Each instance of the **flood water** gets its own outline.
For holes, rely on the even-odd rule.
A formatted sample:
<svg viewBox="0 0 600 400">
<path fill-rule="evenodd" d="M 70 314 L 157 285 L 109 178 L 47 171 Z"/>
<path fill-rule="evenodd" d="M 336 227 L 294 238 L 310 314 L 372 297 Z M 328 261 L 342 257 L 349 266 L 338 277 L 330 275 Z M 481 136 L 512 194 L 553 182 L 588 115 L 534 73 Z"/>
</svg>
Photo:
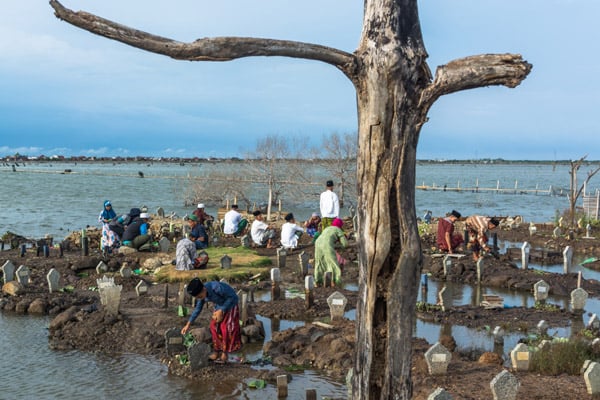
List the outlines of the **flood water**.
<svg viewBox="0 0 600 400">
<path fill-rule="evenodd" d="M 92 399 L 150 399 L 254 399 L 277 398 L 273 384 L 262 390 L 243 389 L 241 382 L 193 382 L 168 375 L 166 366 L 151 358 L 128 354 L 116 358 L 73 351 L 67 352 L 52 351 L 48 347 L 47 334 L 48 318 L 0 314 L 1 350 L 0 366 L 3 378 L 0 393 L 1 399 L 56 399 L 69 398 Z M 30 238 L 38 238 L 48 234 L 59 239 L 88 225 L 97 225 L 97 217 L 106 198 L 111 200 L 117 213 L 127 212 L 131 207 L 147 206 L 152 213 L 160 206 L 168 213 L 187 214 L 194 208 L 184 206 L 184 187 L 187 176 L 202 175 L 209 165 L 145 164 L 86 164 L 40 163 L 23 166 L 14 174 L 8 165 L 0 167 L 0 180 L 4 189 L 0 192 L 0 230 L 14 232 Z M 543 165 L 463 165 L 428 164 L 417 166 L 417 184 L 456 187 L 505 187 L 531 189 L 566 188 L 569 184 L 568 166 Z M 499 194 L 484 192 L 416 191 L 417 214 L 422 215 L 428 208 L 437 217 L 455 208 L 465 215 L 475 214 L 523 216 L 524 220 L 541 223 L 553 221 L 557 212 L 568 208 L 568 200 L 564 197 L 537 194 Z M 451 332 L 460 349 L 476 348 L 492 351 L 495 345 L 488 329 L 469 329 L 457 326 L 441 326 L 417 320 L 414 335 L 435 344 L 441 333 Z M 316 388 L 318 397 L 346 398 L 346 389 L 344 385 L 309 371 L 295 375 L 289 386 L 290 399 L 305 399 L 305 389 Z M 424 300 L 436 304 L 438 292 L 444 284 L 452 292 L 454 305 L 473 304 L 478 300 L 477 287 L 430 281 Z M 284 209 L 294 212 L 300 221 L 318 208 L 318 193 L 323 189 L 317 186 L 313 190 L 315 196 L 284 201 Z M 532 295 L 502 290 L 481 288 L 481 292 L 503 295 L 507 306 L 533 306 Z M 304 321 L 271 320 L 259 317 L 265 326 L 268 341 L 273 330 L 282 330 L 304 324 Z M 245 346 L 244 355 L 251 360 L 262 357 L 262 343 Z M 520 336 L 511 334 L 506 337 L 502 352 L 506 357 Z M 530 268 L 562 273 L 562 265 L 542 266 L 530 264 Z M 600 311 L 598 299 L 589 299 L 585 310 L 589 313 Z M 549 298 L 549 302 L 568 308 L 570 298 Z M 566 336 L 570 334 L 569 328 L 550 330 L 551 335 Z M 582 267 L 585 278 L 597 278 L 598 274 Z M 349 309 L 344 316 L 355 319 L 355 310 Z M 327 177 L 314 173 L 314 181 L 324 181 Z M 263 195 L 257 192 L 255 200 L 260 205 Z M 68 168 L 73 172 L 68 174 L 56 173 Z M 206 208 L 215 216 L 215 206 Z M 348 290 L 357 290 L 356 285 L 348 285 Z M 137 171 L 143 171 L 145 178 L 140 178 Z M 348 215 L 348 210 L 342 210 L 342 216 Z M 5 262 L 0 252 L 0 263 Z"/>
</svg>

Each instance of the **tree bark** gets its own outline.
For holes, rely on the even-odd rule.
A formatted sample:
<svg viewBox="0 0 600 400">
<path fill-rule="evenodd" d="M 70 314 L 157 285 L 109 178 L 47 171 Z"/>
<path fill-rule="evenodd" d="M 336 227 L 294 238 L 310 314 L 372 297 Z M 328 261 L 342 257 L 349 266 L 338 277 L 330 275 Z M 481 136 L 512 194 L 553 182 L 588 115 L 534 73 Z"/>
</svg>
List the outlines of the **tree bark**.
<svg viewBox="0 0 600 400">
<path fill-rule="evenodd" d="M 357 341 L 352 383 L 352 399 L 410 399 L 412 395 L 411 368 L 412 340 L 418 285 L 422 262 L 415 207 L 415 184 L 416 152 L 421 127 L 426 122 L 428 110 L 440 96 L 462 90 L 493 85 L 517 86 L 532 69 L 518 54 L 488 54 L 455 60 L 438 68 L 434 80 L 426 61 L 427 55 L 421 35 L 416 0 L 365 0 L 363 27 L 360 45 L 354 54 L 313 44 L 267 39 L 241 38 L 204 38 L 191 43 L 182 43 L 129 28 L 84 12 L 74 12 L 65 8 L 57 0 L 50 0 L 56 16 L 83 29 L 142 49 L 180 59 L 195 61 L 222 61 L 251 56 L 286 56 L 324 61 L 341 70 L 356 86 L 358 107 L 358 150 L 357 163 L 359 238 L 359 298 L 357 306 Z"/>
</svg>

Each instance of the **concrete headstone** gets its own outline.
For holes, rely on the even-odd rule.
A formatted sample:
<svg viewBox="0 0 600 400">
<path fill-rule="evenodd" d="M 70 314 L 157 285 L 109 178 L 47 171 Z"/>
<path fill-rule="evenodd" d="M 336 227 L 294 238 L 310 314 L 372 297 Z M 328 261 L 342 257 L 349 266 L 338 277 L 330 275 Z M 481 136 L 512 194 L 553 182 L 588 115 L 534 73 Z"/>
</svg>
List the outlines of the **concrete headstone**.
<svg viewBox="0 0 600 400">
<path fill-rule="evenodd" d="M 133 272 L 131 268 L 125 263 L 124 263 L 120 269 L 119 271 L 121 276 L 124 278 L 130 278 L 133 274 Z"/>
<path fill-rule="evenodd" d="M 572 265 L 573 252 L 573 248 L 572 250 L 571 246 L 567 246 L 563 252 L 563 271 L 566 275 L 570 270 Z"/>
<path fill-rule="evenodd" d="M 584 289 L 580 288 L 575 288 L 571 293 L 571 306 L 573 312 L 583 312 L 588 298 L 588 293 Z"/>
<path fill-rule="evenodd" d="M 494 377 L 490 383 L 491 388 L 494 400 L 517 400 L 517 394 L 520 384 L 516 377 L 506 370 L 504 370 Z"/>
<path fill-rule="evenodd" d="M 445 375 L 446 373 L 452 357 L 451 353 L 442 345 L 438 342 L 429 348 L 425 354 L 425 359 L 428 366 L 429 373 L 432 375 Z"/>
<path fill-rule="evenodd" d="M 300 268 L 300 272 L 304 278 L 308 273 L 308 264 L 310 256 L 306 252 L 302 251 L 298 256 Z"/>
<path fill-rule="evenodd" d="M 49 291 L 50 293 L 59 291 L 60 288 L 59 285 L 60 274 L 56 269 L 52 268 L 48 273 L 46 277 L 49 287 Z"/>
<path fill-rule="evenodd" d="M 170 242 L 168 238 L 163 236 L 159 241 L 159 246 L 160 252 L 167 253 L 169 250 L 170 246 Z"/>
<path fill-rule="evenodd" d="M 191 371 L 196 371 L 206 367 L 209 365 L 209 355 L 211 352 L 211 346 L 205 343 L 195 343 L 188 348 L 188 357 L 190 364 Z"/>
<path fill-rule="evenodd" d="M 181 332 L 180 328 L 171 328 L 165 332 L 165 341 L 167 353 L 169 356 L 173 356 L 175 354 L 181 353 L 185 351 L 184 338 Z"/>
<path fill-rule="evenodd" d="M 592 395 L 595 399 L 600 393 L 600 363 L 595 362 L 591 362 L 587 368 L 584 374 L 584 378 L 586 385 L 588 394 Z"/>
<path fill-rule="evenodd" d="M 530 361 L 531 357 L 531 353 L 528 348 L 528 346 L 523 343 L 518 343 L 515 347 L 510 353 L 513 370 L 514 369 L 517 371 L 525 371 L 529 370 Z"/>
<path fill-rule="evenodd" d="M 340 292 L 336 291 L 328 297 L 327 302 L 330 308 L 330 314 L 331 320 L 335 320 L 342 319 L 344 315 L 345 309 L 347 302 L 347 298 Z"/>
<path fill-rule="evenodd" d="M 588 320 L 587 328 L 591 330 L 599 330 L 600 328 L 600 320 L 597 315 L 597 314 L 594 313 L 590 318 L 589 322 Z"/>
<path fill-rule="evenodd" d="M 279 268 L 284 268 L 286 264 L 287 253 L 286 249 L 282 248 L 278 248 L 280 249 L 277 249 L 277 264 Z"/>
<path fill-rule="evenodd" d="M 541 280 L 534 284 L 534 299 L 537 301 L 544 301 L 548 298 L 550 287 L 550 285 L 543 280 Z"/>
<path fill-rule="evenodd" d="M 137 296 L 139 296 L 147 294 L 148 290 L 148 285 L 145 281 L 141 280 L 140 280 L 136 286 L 135 288 Z"/>
<path fill-rule="evenodd" d="M 10 260 L 8 260 L 3 264 L 2 269 L 5 283 L 14 280 L 15 267 Z"/>
<path fill-rule="evenodd" d="M 428 396 L 427 400 L 451 400 L 453 399 L 450 393 L 448 393 L 445 389 L 441 388 L 437 388 L 435 391 Z"/>
<path fill-rule="evenodd" d="M 30 276 L 30 271 L 25 265 L 21 265 L 16 271 L 16 277 L 18 282 L 23 286 L 27 286 L 29 282 Z"/>
<path fill-rule="evenodd" d="M 105 261 L 101 261 L 97 264 L 96 271 L 98 275 L 100 275 L 105 273 L 108 272 L 108 267 L 106 263 L 103 262 Z"/>
<path fill-rule="evenodd" d="M 226 254 L 222 256 L 220 260 L 221 268 L 224 269 L 230 269 L 232 264 L 232 258 Z"/>
</svg>

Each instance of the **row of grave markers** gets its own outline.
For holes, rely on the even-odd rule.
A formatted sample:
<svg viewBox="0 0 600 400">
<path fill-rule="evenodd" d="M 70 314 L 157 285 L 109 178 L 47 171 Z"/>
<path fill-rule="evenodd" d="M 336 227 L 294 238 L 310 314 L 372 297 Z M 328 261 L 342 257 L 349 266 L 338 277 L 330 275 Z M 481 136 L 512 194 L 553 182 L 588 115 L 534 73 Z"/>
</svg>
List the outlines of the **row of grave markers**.
<svg viewBox="0 0 600 400">
<path fill-rule="evenodd" d="M 516 400 L 518 391 L 520 384 L 517 378 L 507 370 L 503 370 L 490 381 L 490 386 L 495 400 Z M 446 375 L 450 363 L 453 355 L 442 345 L 438 342 L 428 349 L 425 354 L 425 358 L 430 375 Z M 594 397 L 600 395 L 600 363 L 594 362 L 587 360 L 582 367 L 581 371 L 583 375 L 588 393 Z M 529 370 L 532 353 L 526 344 L 518 343 L 510 354 L 512 368 L 516 371 L 527 371 Z M 452 396 L 442 388 L 439 388 L 428 397 L 428 400 L 445 400 L 452 399 Z M 550 341 L 544 340 L 539 344 L 538 348 L 542 351 L 550 345 Z M 594 341 L 600 341 L 599 337 Z"/>
</svg>

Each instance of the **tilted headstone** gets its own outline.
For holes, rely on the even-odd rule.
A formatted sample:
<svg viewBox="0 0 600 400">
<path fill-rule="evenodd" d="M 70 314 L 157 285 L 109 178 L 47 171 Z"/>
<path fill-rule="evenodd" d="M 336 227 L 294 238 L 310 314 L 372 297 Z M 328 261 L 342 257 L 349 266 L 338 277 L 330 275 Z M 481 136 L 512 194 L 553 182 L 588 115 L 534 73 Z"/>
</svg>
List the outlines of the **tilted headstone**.
<svg viewBox="0 0 600 400">
<path fill-rule="evenodd" d="M 566 274 L 568 273 L 572 265 L 573 250 L 571 246 L 567 246 L 563 252 L 563 264 L 564 264 L 563 268 L 563 272 Z"/>
<path fill-rule="evenodd" d="M 119 271 L 121 276 L 124 278 L 129 278 L 133 275 L 133 271 L 132 270 L 127 264 L 128 263 L 124 263 L 120 269 Z"/>
<path fill-rule="evenodd" d="M 513 370 L 514 369 L 517 371 L 528 371 L 530 363 L 531 356 L 531 352 L 529 351 L 528 346 L 523 343 L 518 343 L 515 347 L 510 353 Z"/>
<path fill-rule="evenodd" d="M 303 277 L 307 275 L 308 275 L 308 263 L 310 256 L 306 252 L 302 251 L 298 256 L 300 268 L 300 271 Z"/>
<path fill-rule="evenodd" d="M 14 280 L 15 267 L 10 260 L 8 260 L 3 264 L 2 269 L 5 283 Z"/>
<path fill-rule="evenodd" d="M 175 354 L 181 353 L 185 351 L 184 338 L 181 332 L 180 328 L 171 328 L 165 332 L 165 341 L 167 353 L 169 356 L 173 356 Z"/>
<path fill-rule="evenodd" d="M 452 300 L 450 291 L 448 291 L 446 286 L 444 286 L 440 291 L 438 294 L 438 302 L 441 308 L 444 312 L 452 306 Z"/>
<path fill-rule="evenodd" d="M 517 400 L 517 394 L 520 384 L 516 377 L 506 370 L 504 370 L 494 377 L 490 383 L 491 388 L 494 400 Z"/>
<path fill-rule="evenodd" d="M 108 267 L 106 263 L 103 262 L 105 261 L 101 261 L 97 264 L 96 271 L 98 275 L 100 275 L 105 273 L 108 272 Z"/>
<path fill-rule="evenodd" d="M 245 248 L 249 248 L 250 246 L 250 236 L 247 234 L 244 235 L 240 237 L 240 242 L 241 246 Z"/>
<path fill-rule="evenodd" d="M 165 216 L 164 211 L 164 209 L 162 207 L 158 207 L 156 213 L 160 218 L 161 216 L 161 218 Z"/>
<path fill-rule="evenodd" d="M 222 256 L 220 260 L 221 268 L 224 269 L 230 269 L 232 264 L 232 258 L 226 254 Z"/>
<path fill-rule="evenodd" d="M 587 328 L 591 330 L 599 330 L 600 328 L 600 320 L 597 315 L 597 314 L 594 313 L 591 317 L 589 321 L 588 320 Z"/>
<path fill-rule="evenodd" d="M 279 268 L 284 268 L 286 264 L 287 251 L 283 248 L 278 248 L 280 249 L 277 249 L 277 264 Z"/>
<path fill-rule="evenodd" d="M 584 378 L 586 385 L 588 394 L 592 395 L 594 399 L 600 392 L 600 363 L 595 362 L 591 362 L 587 368 L 584 374 Z"/>
<path fill-rule="evenodd" d="M 328 297 L 327 302 L 329 306 L 330 310 L 330 314 L 331 320 L 343 319 L 345 309 L 347 302 L 347 298 L 340 292 L 336 291 Z"/>
<path fill-rule="evenodd" d="M 167 253 L 169 250 L 170 246 L 170 242 L 168 238 L 163 236 L 159 241 L 159 246 L 160 252 L 165 253 Z"/>
<path fill-rule="evenodd" d="M 452 357 L 451 353 L 442 345 L 438 342 L 428 349 L 425 354 L 425 358 L 428 368 L 430 375 L 445 375 L 446 373 Z"/>
<path fill-rule="evenodd" d="M 119 312 L 120 300 L 122 288 L 122 285 L 116 285 L 114 282 L 114 278 L 109 278 L 104 275 L 102 279 L 97 279 L 98 289 L 100 295 L 100 299 L 101 303 L 108 314 L 113 315 L 117 315 Z"/>
<path fill-rule="evenodd" d="M 145 281 L 141 280 L 140 280 L 136 286 L 135 288 L 137 296 L 139 296 L 144 295 L 148 293 L 148 285 Z"/>
<path fill-rule="evenodd" d="M 24 265 L 21 265 L 16 271 L 16 277 L 18 282 L 23 286 L 27 286 L 29 283 L 30 274 L 30 270 Z"/>
<path fill-rule="evenodd" d="M 556 227 L 555 229 L 554 227 L 553 233 L 552 235 L 554 239 L 555 239 L 561 236 L 562 232 L 560 228 L 561 227 Z"/>
<path fill-rule="evenodd" d="M 447 256 L 444 256 L 442 261 L 443 263 L 444 276 L 449 276 L 447 275 L 451 272 L 452 264 L 452 259 L 449 255 L 445 255 Z"/>
<path fill-rule="evenodd" d="M 540 320 L 538 324 L 537 325 L 537 330 L 540 335 L 547 335 L 547 332 L 549 328 L 549 324 L 544 320 Z"/>
<path fill-rule="evenodd" d="M 580 288 L 575 288 L 571 293 L 571 306 L 573 312 L 583 312 L 588 297 L 588 293 L 584 289 Z"/>
<path fill-rule="evenodd" d="M 195 343 L 188 348 L 188 359 L 190 363 L 190 367 L 191 371 L 196 371 L 206 367 L 209 365 L 209 355 L 212 351 L 210 345 L 205 343 Z"/>
<path fill-rule="evenodd" d="M 59 291 L 60 288 L 59 285 L 60 274 L 56 269 L 52 268 L 48 273 L 46 277 L 49 287 L 49 292 L 51 293 Z"/>
<path fill-rule="evenodd" d="M 535 301 L 539 301 L 541 302 L 545 301 L 548 297 L 550 288 L 550 285 L 543 280 L 541 280 L 534 284 L 534 297 Z"/>
<path fill-rule="evenodd" d="M 529 243 L 528 242 L 524 242 L 521 248 L 522 265 L 522 269 L 526 270 L 527 268 L 528 270 L 528 265 L 530 254 L 531 247 Z"/>
<path fill-rule="evenodd" d="M 428 396 L 427 400 L 451 400 L 453 399 L 450 393 L 449 393 L 443 388 L 437 388 L 435 391 Z"/>
</svg>

